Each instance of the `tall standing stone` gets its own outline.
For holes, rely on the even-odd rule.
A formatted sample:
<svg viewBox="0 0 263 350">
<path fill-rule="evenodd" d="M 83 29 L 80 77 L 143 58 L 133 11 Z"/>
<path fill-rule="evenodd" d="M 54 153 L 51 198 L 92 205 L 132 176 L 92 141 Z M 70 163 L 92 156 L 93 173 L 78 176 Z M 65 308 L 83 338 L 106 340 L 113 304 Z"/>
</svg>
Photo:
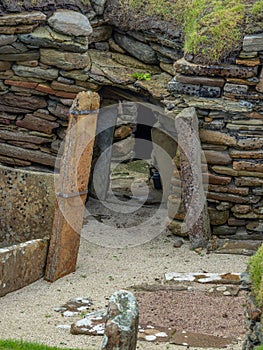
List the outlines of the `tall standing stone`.
<svg viewBox="0 0 263 350">
<path fill-rule="evenodd" d="M 200 247 L 205 247 L 210 236 L 210 226 L 205 193 L 203 183 L 202 169 L 201 154 L 202 154 L 199 136 L 198 125 L 198 119 L 194 108 L 191 107 L 183 110 L 180 114 L 177 115 L 175 121 L 178 134 L 178 143 L 180 151 L 181 178 L 182 186 L 182 198 L 186 213 L 186 215 L 182 229 L 187 232 L 193 249 Z"/>
<path fill-rule="evenodd" d="M 74 271 L 75 271 L 80 241 L 80 237 L 85 207 L 92 157 L 100 99 L 97 93 L 88 91 L 79 93 L 73 103 L 70 111 L 69 122 L 63 153 L 60 162 L 60 173 L 55 182 L 55 187 L 57 199 L 53 222 L 53 226 L 47 262 L 45 279 L 52 282 Z"/>
<path fill-rule="evenodd" d="M 131 292 L 120 290 L 122 291 L 115 292 L 111 297 L 109 301 L 104 337 L 103 340 L 101 350 L 136 350 L 137 337 L 139 317 L 138 306 L 136 299 Z"/>
</svg>

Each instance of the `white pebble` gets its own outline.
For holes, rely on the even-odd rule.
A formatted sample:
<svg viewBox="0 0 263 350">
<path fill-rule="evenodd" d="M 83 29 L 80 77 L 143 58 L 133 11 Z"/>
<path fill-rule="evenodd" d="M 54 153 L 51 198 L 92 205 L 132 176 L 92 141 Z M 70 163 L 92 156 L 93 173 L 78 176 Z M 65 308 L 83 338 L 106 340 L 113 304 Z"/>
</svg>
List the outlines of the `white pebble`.
<svg viewBox="0 0 263 350">
<path fill-rule="evenodd" d="M 156 336 L 152 335 L 147 335 L 145 338 L 146 341 L 152 341 L 156 340 Z"/>
</svg>

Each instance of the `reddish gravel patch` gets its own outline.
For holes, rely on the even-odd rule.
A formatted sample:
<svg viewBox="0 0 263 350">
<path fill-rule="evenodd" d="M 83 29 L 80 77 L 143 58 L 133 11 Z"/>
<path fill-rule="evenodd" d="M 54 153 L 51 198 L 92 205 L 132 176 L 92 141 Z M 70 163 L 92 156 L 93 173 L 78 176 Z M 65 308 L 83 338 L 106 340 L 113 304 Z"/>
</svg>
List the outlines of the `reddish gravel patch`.
<svg viewBox="0 0 263 350">
<path fill-rule="evenodd" d="M 228 296 L 214 296 L 202 291 L 173 291 L 168 291 L 140 292 L 134 293 L 139 303 L 140 317 L 140 324 L 147 325 L 167 327 L 172 327 L 179 331 L 181 330 L 198 333 L 235 338 L 245 335 L 245 319 L 243 307 L 245 303 L 245 293 L 241 292 L 236 297 Z"/>
</svg>

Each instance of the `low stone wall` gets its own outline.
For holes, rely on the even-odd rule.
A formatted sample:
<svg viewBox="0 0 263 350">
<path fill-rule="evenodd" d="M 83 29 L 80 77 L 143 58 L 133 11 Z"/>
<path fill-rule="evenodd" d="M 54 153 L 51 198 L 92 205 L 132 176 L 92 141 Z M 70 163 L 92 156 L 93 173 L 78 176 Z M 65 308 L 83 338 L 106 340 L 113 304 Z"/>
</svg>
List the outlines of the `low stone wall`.
<svg viewBox="0 0 263 350">
<path fill-rule="evenodd" d="M 8 293 L 21 288 L 43 277 L 46 263 L 46 259 L 48 248 L 48 240 L 44 239 L 37 239 L 4 248 L 0 248 L 0 298 Z"/>
<path fill-rule="evenodd" d="M 103 17 L 103 2 L 93 1 L 93 9 L 83 15 L 79 12 L 64 9 L 7 14 L 0 16 L 0 162 L 6 165 L 26 168 L 30 170 L 38 169 L 42 170 L 54 168 L 58 150 L 65 135 L 69 108 L 78 91 L 91 90 L 97 91 L 106 86 L 120 89 L 124 95 L 128 90 L 130 96 L 142 96 L 151 102 L 163 106 L 169 112 L 176 113 L 189 106 L 195 107 L 200 121 L 200 135 L 209 168 L 209 188 L 208 199 L 210 218 L 215 236 L 233 236 L 239 232 L 239 228 L 245 229 L 244 234 L 238 236 L 261 239 L 263 214 L 262 209 L 262 174 L 263 76 L 261 72 L 263 45 L 263 33 L 245 37 L 242 51 L 237 58 L 235 65 L 211 66 L 193 64 L 182 58 L 180 32 L 156 25 L 148 32 L 129 30 L 125 32 L 109 24 Z M 180 234 L 180 226 L 183 216 L 179 214 L 173 220 L 170 228 L 175 234 Z M 151 75 L 149 80 L 140 80 L 139 75 L 147 73 Z M 167 129 L 167 124 L 160 121 L 163 129 Z"/>
</svg>

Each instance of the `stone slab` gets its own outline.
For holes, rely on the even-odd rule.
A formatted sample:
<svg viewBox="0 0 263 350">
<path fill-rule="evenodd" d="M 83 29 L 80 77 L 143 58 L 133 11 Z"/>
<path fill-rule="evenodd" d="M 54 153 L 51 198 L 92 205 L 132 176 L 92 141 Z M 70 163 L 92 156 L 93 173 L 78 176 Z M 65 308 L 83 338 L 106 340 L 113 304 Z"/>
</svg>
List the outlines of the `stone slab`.
<svg viewBox="0 0 263 350">
<path fill-rule="evenodd" d="M 183 273 L 177 272 L 167 272 L 169 273 L 165 273 L 165 281 L 168 282 L 175 282 L 179 283 L 184 282 L 195 282 L 203 284 L 211 283 L 216 284 L 240 284 L 240 273 L 229 273 L 231 272 L 222 273 L 218 274 L 218 273 L 196 272 Z"/>
<path fill-rule="evenodd" d="M 55 122 L 50 121 L 39 118 L 31 114 L 27 114 L 22 120 L 18 120 L 16 123 L 17 126 L 31 130 L 34 130 L 48 134 L 52 134 L 53 130 L 54 129 L 59 127 L 59 124 Z"/>
<path fill-rule="evenodd" d="M 26 149 L 19 147 L 2 143 L 0 143 L 0 154 L 4 156 L 14 157 L 19 159 L 28 161 L 53 167 L 55 166 L 56 158 L 55 156 L 44 152 Z"/>
<path fill-rule="evenodd" d="M 56 32 L 46 25 L 45 27 L 39 27 L 34 30 L 34 32 L 27 34 L 20 34 L 19 39 L 25 44 L 37 47 L 50 48 L 54 48 L 59 50 L 75 52 L 86 52 L 88 49 L 88 39 L 83 37 L 74 37 Z"/>
<path fill-rule="evenodd" d="M 177 73 L 188 75 L 206 76 L 211 77 L 222 77 L 226 78 L 230 77 L 237 78 L 246 78 L 253 77 L 257 75 L 258 67 L 249 67 L 234 65 L 200 65 L 188 62 L 183 58 L 174 63 L 174 68 Z"/>
<path fill-rule="evenodd" d="M 187 84 L 204 85 L 216 87 L 223 87 L 225 83 L 225 81 L 223 78 L 219 78 L 215 77 L 216 78 L 211 78 L 199 76 L 190 76 L 179 74 L 176 76 L 176 80 L 179 82 L 185 83 Z"/>
<path fill-rule="evenodd" d="M 244 241 L 245 240 L 239 241 L 231 241 L 229 240 L 220 248 L 216 251 L 217 253 L 224 254 L 230 254 L 247 255 L 249 256 L 254 254 L 261 245 L 263 243 L 260 241 L 248 241 L 250 240 Z"/>
<path fill-rule="evenodd" d="M 259 33 L 261 34 L 257 34 L 249 35 L 245 36 L 243 42 L 243 51 L 247 52 L 254 51 L 262 51 L 263 49 L 263 33 Z"/>
<path fill-rule="evenodd" d="M 158 63 L 156 52 L 148 45 L 144 43 L 138 41 L 126 35 L 122 35 L 118 33 L 114 34 L 114 39 L 118 45 L 119 45 L 129 53 L 133 56 L 145 63 L 150 64 L 154 64 Z"/>
<path fill-rule="evenodd" d="M 40 61 L 45 64 L 51 66 L 53 66 L 66 70 L 81 69 L 86 68 L 90 66 L 90 59 L 88 54 L 82 53 L 84 54 L 72 52 L 63 52 L 51 49 L 41 49 L 40 52 Z"/>
<path fill-rule="evenodd" d="M 35 240 L 32 240 L 5 248 L 0 248 L 0 298 L 8 293 L 21 288 L 43 277 L 46 260 L 48 245 L 48 241 L 44 239 L 39 239 Z"/>
<path fill-rule="evenodd" d="M 12 14 L 6 14 L 0 17 L 0 26 L 10 25 L 11 26 L 17 26 L 21 24 L 33 24 L 38 23 L 45 22 L 46 18 L 45 14 L 39 11 L 35 11 L 31 12 L 23 12 Z"/>
<path fill-rule="evenodd" d="M 208 164 L 213 164 L 226 165 L 232 163 L 232 160 L 228 153 L 229 152 L 219 152 L 211 150 L 205 150 L 204 152 L 206 160 Z"/>
<path fill-rule="evenodd" d="M 54 174 L 36 172 L 10 168 L 5 166 L 0 166 L 0 202 L 6 204 L 1 208 L 0 215 L 0 247 L 25 242 L 32 239 L 49 238 L 51 233 L 55 200 L 54 189 Z"/>
</svg>

